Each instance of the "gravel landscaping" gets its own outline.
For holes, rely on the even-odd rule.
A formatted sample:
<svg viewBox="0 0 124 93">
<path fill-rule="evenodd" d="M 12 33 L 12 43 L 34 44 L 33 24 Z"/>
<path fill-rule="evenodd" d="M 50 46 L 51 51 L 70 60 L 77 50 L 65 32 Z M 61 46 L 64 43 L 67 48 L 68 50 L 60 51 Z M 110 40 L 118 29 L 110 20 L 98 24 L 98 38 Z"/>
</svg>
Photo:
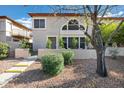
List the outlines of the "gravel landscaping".
<svg viewBox="0 0 124 93">
<path fill-rule="evenodd" d="M 56 87 L 60 88 L 63 87 L 68 88 L 72 87 L 77 88 L 88 88 L 93 87 L 91 88 L 102 87 L 108 87 L 113 88 L 120 87 L 124 87 L 124 57 L 120 57 L 116 60 L 114 60 L 110 58 L 106 58 L 106 63 L 108 70 L 108 77 L 104 78 L 99 77 L 96 73 L 96 60 L 91 59 L 89 60 L 75 60 L 75 62 L 70 66 L 66 66 L 63 71 L 58 75 L 54 77 L 50 77 L 50 76 L 44 74 L 41 67 L 41 64 L 37 61 L 33 64 L 22 74 L 4 86 L 4 88 L 17 88 L 15 87 L 22 88 L 41 88 L 45 87 L 47 88 Z"/>
<path fill-rule="evenodd" d="M 11 58 L 7 58 L 3 60 L 0 60 L 0 75 L 2 73 L 6 70 L 10 68 L 14 65 L 21 61 L 21 60 L 18 59 L 18 60 Z"/>
</svg>

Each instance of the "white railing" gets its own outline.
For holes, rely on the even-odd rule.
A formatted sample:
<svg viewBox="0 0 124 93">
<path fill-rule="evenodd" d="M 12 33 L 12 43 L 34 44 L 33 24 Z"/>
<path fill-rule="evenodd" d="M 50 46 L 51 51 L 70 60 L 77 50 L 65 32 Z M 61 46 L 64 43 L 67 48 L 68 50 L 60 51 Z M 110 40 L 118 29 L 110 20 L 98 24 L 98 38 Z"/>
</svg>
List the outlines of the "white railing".
<svg viewBox="0 0 124 93">
<path fill-rule="evenodd" d="M 14 29 L 13 28 L 12 35 L 17 36 L 21 36 L 29 38 L 31 37 L 31 33 L 27 31 L 24 30 Z"/>
</svg>

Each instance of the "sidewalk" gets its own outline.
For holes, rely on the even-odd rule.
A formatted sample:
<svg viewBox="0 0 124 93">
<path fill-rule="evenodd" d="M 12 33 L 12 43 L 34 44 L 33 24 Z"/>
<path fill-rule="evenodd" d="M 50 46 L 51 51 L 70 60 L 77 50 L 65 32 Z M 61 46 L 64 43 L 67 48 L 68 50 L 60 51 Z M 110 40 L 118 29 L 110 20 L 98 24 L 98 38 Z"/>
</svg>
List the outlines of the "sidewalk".
<svg viewBox="0 0 124 93">
<path fill-rule="evenodd" d="M 25 71 L 30 65 L 34 63 L 37 58 L 37 56 L 32 56 L 27 58 L 26 58 L 22 61 L 19 63 L 15 65 L 11 68 L 5 71 L 4 73 L 0 74 L 0 87 L 4 86 L 6 84 L 14 78 L 15 78 L 22 73 L 25 72 Z"/>
</svg>

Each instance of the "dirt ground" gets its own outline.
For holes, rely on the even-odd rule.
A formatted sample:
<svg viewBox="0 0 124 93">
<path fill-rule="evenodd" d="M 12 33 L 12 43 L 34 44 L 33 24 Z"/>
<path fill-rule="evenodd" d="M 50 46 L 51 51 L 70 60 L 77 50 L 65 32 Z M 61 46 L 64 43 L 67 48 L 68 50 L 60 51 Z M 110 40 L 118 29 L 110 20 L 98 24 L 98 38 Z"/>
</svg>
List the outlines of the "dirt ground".
<svg viewBox="0 0 124 93">
<path fill-rule="evenodd" d="M 28 68 L 27 71 L 22 74 L 4 86 L 4 88 L 17 88 L 15 87 L 22 88 L 56 88 L 93 88 L 111 88 L 124 87 L 124 57 L 120 57 L 116 60 L 114 60 L 110 58 L 106 58 L 106 63 L 108 71 L 108 77 L 104 78 L 100 77 L 96 74 L 96 60 L 91 59 L 89 60 L 75 60 L 72 66 L 66 66 L 63 71 L 58 75 L 54 77 L 52 77 L 48 76 L 43 73 L 41 63 L 37 61 Z"/>
</svg>

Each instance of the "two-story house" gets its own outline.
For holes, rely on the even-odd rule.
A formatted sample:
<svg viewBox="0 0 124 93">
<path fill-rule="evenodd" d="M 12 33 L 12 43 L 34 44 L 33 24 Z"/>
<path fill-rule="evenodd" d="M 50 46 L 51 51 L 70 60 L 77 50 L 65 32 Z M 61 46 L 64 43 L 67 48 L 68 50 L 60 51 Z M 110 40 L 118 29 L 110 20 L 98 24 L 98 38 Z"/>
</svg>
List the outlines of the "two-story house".
<svg viewBox="0 0 124 93">
<path fill-rule="evenodd" d="M 9 44 L 12 50 L 13 50 L 18 47 L 19 44 L 18 44 L 20 40 L 25 39 L 29 40 L 30 42 L 32 39 L 32 35 L 31 37 L 32 30 L 21 24 L 13 20 L 6 16 L 0 16 L 0 42 L 5 42 Z"/>
<path fill-rule="evenodd" d="M 84 49 L 86 48 L 85 39 L 84 31 L 86 30 L 85 17 L 83 15 L 71 13 L 66 13 L 62 14 L 56 13 L 58 14 L 50 13 L 29 13 L 29 14 L 32 18 L 32 22 L 33 44 L 33 50 L 36 51 L 39 49 L 47 48 L 46 47 L 47 41 L 49 38 L 52 42 L 52 49 L 56 49 L 59 48 L 59 41 L 58 41 L 60 37 L 63 39 L 64 43 L 64 47 L 67 48 L 72 48 L 72 38 L 75 37 L 77 39 L 78 43 L 76 48 L 79 49 Z M 91 34 L 90 32 L 91 28 L 90 27 L 88 33 Z"/>
</svg>

